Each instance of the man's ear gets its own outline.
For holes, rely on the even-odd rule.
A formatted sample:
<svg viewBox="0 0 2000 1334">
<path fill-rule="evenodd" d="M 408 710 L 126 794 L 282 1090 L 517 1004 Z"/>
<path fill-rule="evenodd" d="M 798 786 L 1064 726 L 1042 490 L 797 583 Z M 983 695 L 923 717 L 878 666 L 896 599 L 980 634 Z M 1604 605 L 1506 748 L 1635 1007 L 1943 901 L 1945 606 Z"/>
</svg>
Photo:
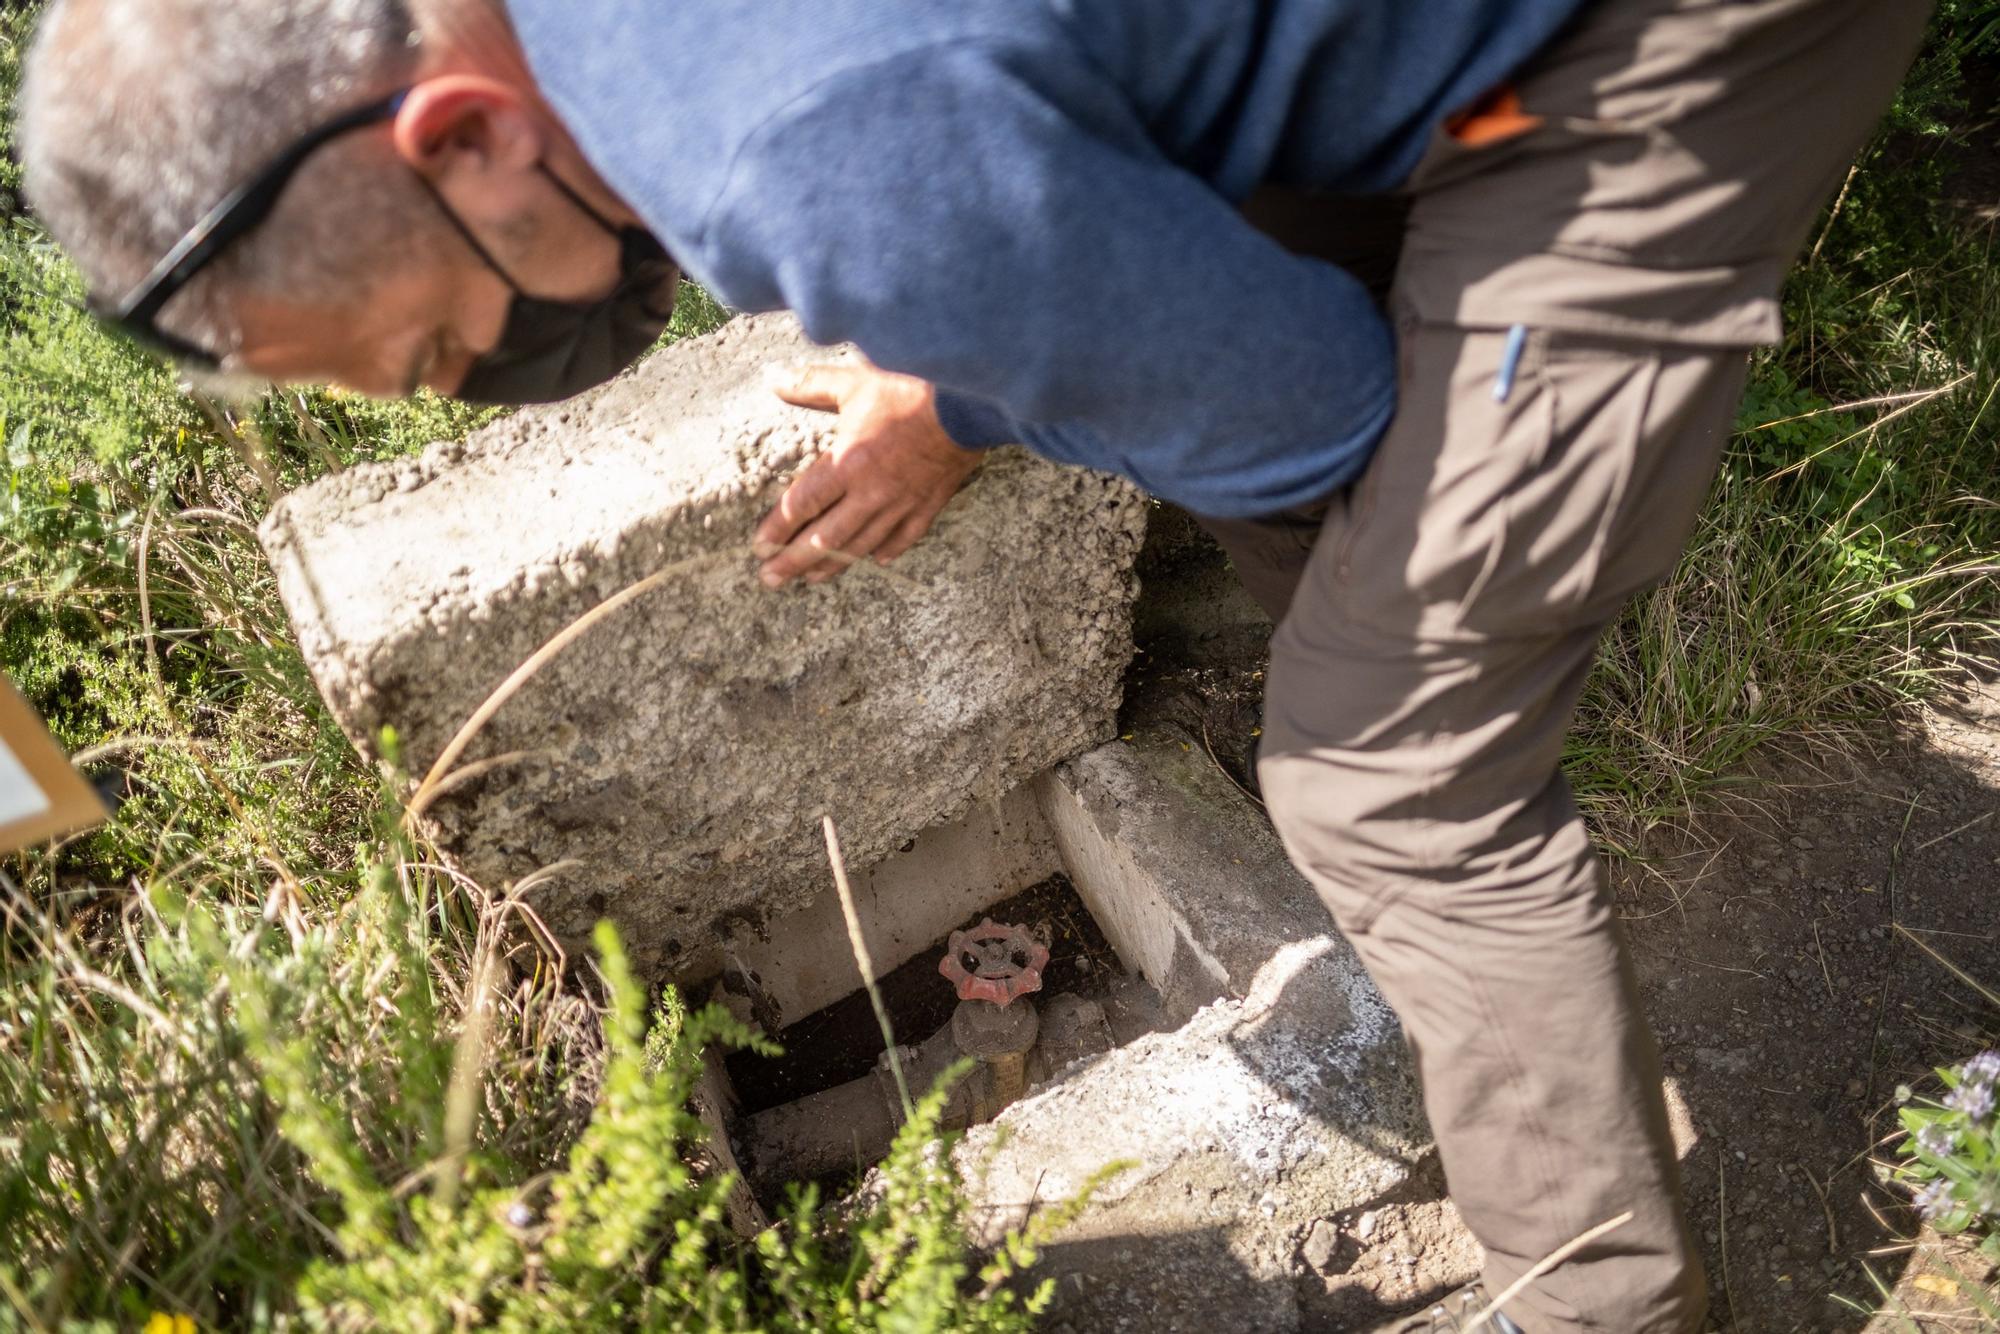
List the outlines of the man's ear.
<svg viewBox="0 0 2000 1334">
<path fill-rule="evenodd" d="M 519 92 L 504 82 L 476 75 L 448 75 L 422 81 L 411 88 L 393 124 L 393 140 L 397 153 L 414 169 L 434 180 L 462 169 L 511 171 L 528 169 L 543 155 L 543 134 Z"/>
</svg>

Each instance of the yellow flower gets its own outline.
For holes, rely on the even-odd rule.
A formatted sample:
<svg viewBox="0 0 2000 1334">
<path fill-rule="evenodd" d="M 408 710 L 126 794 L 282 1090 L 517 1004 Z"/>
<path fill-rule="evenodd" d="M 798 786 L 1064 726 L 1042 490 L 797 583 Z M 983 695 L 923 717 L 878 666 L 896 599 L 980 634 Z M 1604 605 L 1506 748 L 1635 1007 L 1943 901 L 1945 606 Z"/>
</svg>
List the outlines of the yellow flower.
<svg viewBox="0 0 2000 1334">
<path fill-rule="evenodd" d="M 198 1334 L 198 1328 L 192 1317 L 185 1315 L 170 1315 L 164 1312 L 153 1311 L 143 1328 L 142 1334 Z"/>
</svg>

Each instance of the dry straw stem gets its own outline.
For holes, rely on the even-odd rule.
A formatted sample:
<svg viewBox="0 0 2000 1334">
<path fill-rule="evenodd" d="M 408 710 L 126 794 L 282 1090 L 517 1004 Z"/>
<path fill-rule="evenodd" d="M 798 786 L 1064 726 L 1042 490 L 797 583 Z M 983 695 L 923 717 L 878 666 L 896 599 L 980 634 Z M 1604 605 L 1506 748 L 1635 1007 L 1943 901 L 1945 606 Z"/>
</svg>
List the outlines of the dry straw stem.
<svg viewBox="0 0 2000 1334">
<path fill-rule="evenodd" d="M 862 930 L 833 819 L 829 814 L 822 818 L 823 831 L 849 941 L 884 1039 L 887 1056 L 906 1119 L 913 1114 L 913 1105 L 898 1056 L 892 1026 L 875 979 L 876 973 Z"/>
<path fill-rule="evenodd" d="M 231 448 L 249 472 L 256 478 L 268 501 L 274 501 L 284 494 L 284 488 L 271 462 L 260 433 L 256 429 L 253 423 L 247 423 L 249 430 L 240 430 L 224 408 L 209 395 L 198 389 L 190 389 L 189 395 L 217 433 Z"/>
<path fill-rule="evenodd" d="M 1505 1304 L 1526 1289 L 1532 1282 L 1562 1263 L 1583 1247 L 1630 1221 L 1634 1216 L 1633 1212 L 1627 1211 L 1588 1230 L 1549 1254 L 1516 1279 L 1471 1320 L 1465 1329 L 1465 1334 L 1471 1334 L 1488 1325 Z"/>
<path fill-rule="evenodd" d="M 597 624 L 675 576 L 734 553 L 714 552 L 678 560 L 632 583 L 577 617 L 516 668 L 460 727 L 431 766 L 408 805 L 405 820 L 412 823 L 426 809 L 464 751 L 492 717 L 546 665 Z"/>
<path fill-rule="evenodd" d="M 455 1050 L 445 1108 L 443 1158 L 439 1165 L 438 1199 L 444 1211 L 454 1210 L 474 1138 L 486 1064 L 488 1031 L 495 1003 L 497 964 L 489 940 L 482 935 L 473 965 L 471 985 L 464 1001 L 464 1026 Z"/>
<path fill-rule="evenodd" d="M 688 557 L 672 563 L 632 583 L 575 618 L 514 670 L 461 726 L 430 767 L 408 805 L 404 822 L 409 826 L 445 791 L 454 766 L 481 729 L 546 665 L 603 620 L 673 577 L 725 559 L 735 559 L 739 552 L 727 549 Z M 843 551 L 831 550 L 821 553 L 852 566 L 858 564 L 894 584 L 916 590 L 922 586 L 886 568 Z M 760 561 L 787 549 L 781 546 L 759 543 L 749 549 Z M 517 752 L 480 762 L 491 768 L 528 756 L 532 752 Z"/>
<path fill-rule="evenodd" d="M 167 723 L 180 733 L 188 755 L 230 811 L 238 826 L 249 832 L 266 864 L 273 869 L 290 892 L 298 892 L 298 880 L 284 859 L 271 844 L 260 827 L 252 823 L 237 796 L 209 761 L 203 744 L 176 709 L 166 685 L 156 640 L 150 592 L 150 557 L 153 522 L 158 509 L 149 505 L 143 520 L 136 553 L 136 573 L 142 637 L 146 653 L 150 687 L 157 706 Z"/>
<path fill-rule="evenodd" d="M 1944 834 L 1936 836 L 1918 845 L 1912 852 L 1921 852 L 1936 844 L 1946 841 L 1992 817 L 1997 812 L 1990 810 L 1965 822 Z"/>
<path fill-rule="evenodd" d="M 1891 422 L 1942 396 L 1949 394 L 1977 376 L 1977 371 L 1968 371 L 1948 383 L 1932 389 L 1887 396 L 1863 401 L 1869 403 L 1906 400 L 1901 407 L 1765 476 L 1759 480 L 1766 483 L 1803 470 L 1820 457 L 1861 437 L 1879 430 Z M 1844 410 L 1862 405 L 1858 404 L 1836 405 L 1835 410 Z"/>
<path fill-rule="evenodd" d="M 1892 929 L 1911 941 L 1961 982 L 1976 992 L 1991 1005 L 2000 1007 L 2000 996 L 1967 973 L 1924 940 L 1918 934 L 1899 922 L 1895 922 Z"/>
</svg>

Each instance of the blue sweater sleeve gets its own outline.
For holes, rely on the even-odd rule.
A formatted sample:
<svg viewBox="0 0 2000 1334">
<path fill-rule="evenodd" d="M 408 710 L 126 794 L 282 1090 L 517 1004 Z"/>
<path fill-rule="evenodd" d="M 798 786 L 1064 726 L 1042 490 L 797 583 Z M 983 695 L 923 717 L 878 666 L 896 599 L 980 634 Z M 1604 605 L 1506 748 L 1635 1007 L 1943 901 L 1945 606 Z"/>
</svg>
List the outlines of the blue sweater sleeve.
<svg viewBox="0 0 2000 1334">
<path fill-rule="evenodd" d="M 912 52 L 831 78 L 794 102 L 744 143 L 728 185 L 702 230 L 703 256 L 724 293 L 742 306 L 792 308 L 818 342 L 852 341 L 879 365 L 935 382 L 946 431 L 974 448 L 1015 439 L 1054 459 L 1120 472 L 1154 493 L 1217 517 L 1247 517 L 1322 498 L 1358 473 L 1394 411 L 1394 356 L 1389 330 L 1359 283 L 1335 267 L 1290 255 L 1246 224 L 1211 187 L 1162 158 L 1117 92 L 1082 61 L 1019 57 L 996 44 L 966 43 Z"/>
</svg>

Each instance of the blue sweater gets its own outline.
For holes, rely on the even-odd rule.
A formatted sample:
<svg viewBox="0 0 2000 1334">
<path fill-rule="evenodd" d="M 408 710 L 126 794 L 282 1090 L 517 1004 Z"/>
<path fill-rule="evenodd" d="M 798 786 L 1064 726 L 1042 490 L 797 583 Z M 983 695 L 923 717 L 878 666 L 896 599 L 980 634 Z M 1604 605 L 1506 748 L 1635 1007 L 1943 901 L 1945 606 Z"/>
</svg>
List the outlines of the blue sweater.
<svg viewBox="0 0 2000 1334">
<path fill-rule="evenodd" d="M 1390 190 L 1408 175 L 1440 121 L 1503 81 L 1587 0 L 507 0 L 538 84 L 601 176 L 644 218 L 687 271 L 730 307 L 794 310 L 816 341 L 852 341 L 879 365 L 935 381 L 946 431 L 972 448 L 1016 440 L 1051 458 L 1115 471 L 1200 513 L 1243 518 L 1322 498 L 1358 474 L 1395 410 L 1393 338 L 1359 283 L 1335 266 L 1290 255 L 1239 218 L 1234 205 L 1264 181 L 1354 194 Z"/>
</svg>

